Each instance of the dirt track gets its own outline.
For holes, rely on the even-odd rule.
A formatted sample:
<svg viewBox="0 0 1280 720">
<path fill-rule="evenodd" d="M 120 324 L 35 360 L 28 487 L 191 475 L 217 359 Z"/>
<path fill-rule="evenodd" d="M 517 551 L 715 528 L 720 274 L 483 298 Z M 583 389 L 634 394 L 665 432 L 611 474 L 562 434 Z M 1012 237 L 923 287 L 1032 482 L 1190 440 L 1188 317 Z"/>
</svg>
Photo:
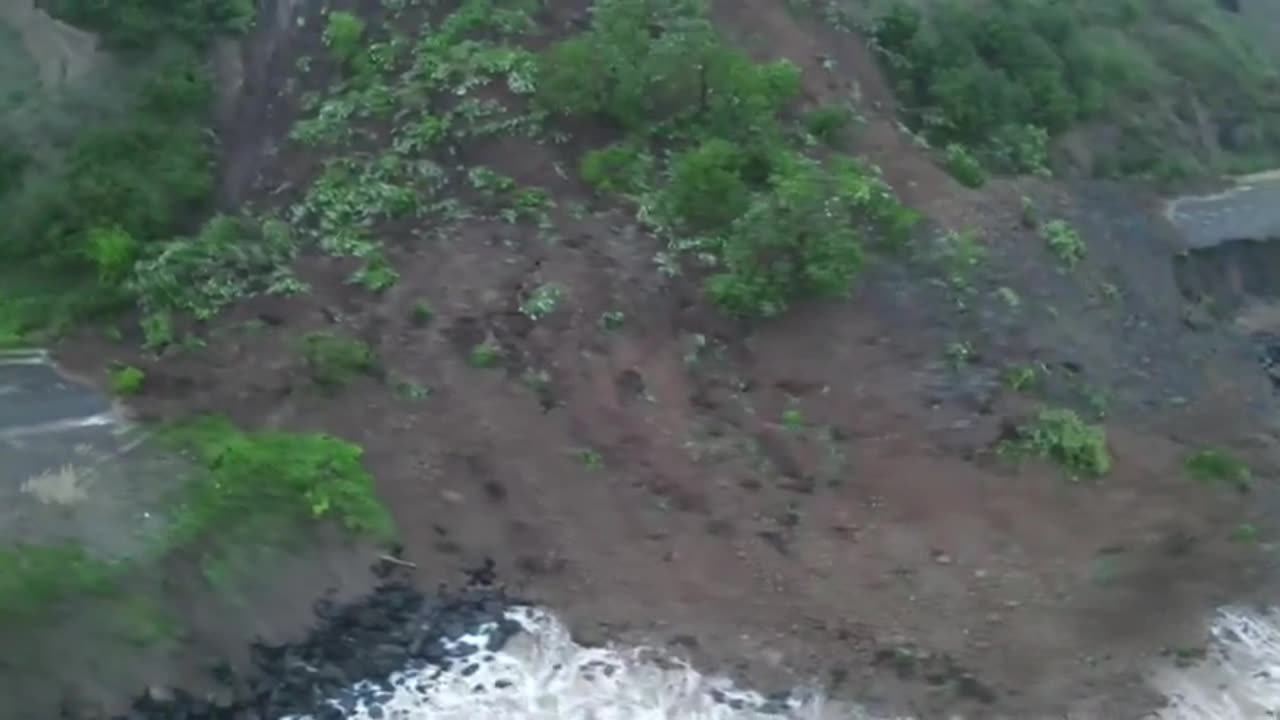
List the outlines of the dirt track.
<svg viewBox="0 0 1280 720">
<path fill-rule="evenodd" d="M 655 242 L 619 211 L 556 218 L 562 243 L 544 243 L 533 228 L 477 222 L 430 244 L 388 228 L 389 254 L 403 280 L 380 298 L 352 291 L 342 262 L 310 257 L 300 269 L 315 291 L 306 297 L 257 301 L 236 310 L 204 353 L 153 362 L 86 336 L 61 349 L 67 364 L 94 374 L 115 358 L 147 367 L 149 390 L 139 407 L 152 418 L 221 410 L 251 425 L 328 430 L 362 444 L 425 584 L 434 584 L 489 556 L 523 593 L 565 615 L 585 640 L 656 641 L 769 690 L 816 678 L 842 695 L 932 717 L 954 710 L 985 718 L 1131 718 L 1153 706 L 1142 675 L 1159 652 L 1198 643 L 1203 611 L 1253 588 L 1254 553 L 1228 542 L 1229 530 L 1254 511 L 1243 500 L 1186 483 L 1180 462 L 1199 442 L 1230 442 L 1259 434 L 1248 405 L 1269 406 L 1263 376 L 1227 333 L 1186 334 L 1172 271 L 1172 232 L 1140 194 L 1035 182 L 997 183 L 980 193 L 957 187 L 896 129 L 887 94 L 860 40 L 795 19 L 780 1 L 719 2 L 721 20 L 764 54 L 788 57 L 805 69 L 808 101 L 857 93 L 871 103 L 859 143 L 904 197 L 942 228 L 978 228 L 993 254 L 982 297 L 1007 286 L 1026 299 L 1021 314 L 1000 313 L 990 301 L 959 314 L 920 264 L 889 257 L 868 275 L 853 301 L 810 306 L 765 327 L 745 328 L 714 313 L 690 282 L 654 273 Z M 247 57 L 243 102 L 226 134 L 231 195 L 276 204 L 280 189 L 305 185 L 318 159 L 284 141 L 299 91 L 282 75 L 316 44 L 296 23 L 283 23 Z M 1093 384 L 1111 394 L 1108 422 L 1116 468 L 1101 484 L 1071 483 L 1058 469 L 1031 462 L 1019 469 L 996 461 L 989 449 L 1033 404 L 1000 383 L 1005 367 L 1030 361 L 1054 366 L 1058 399 L 1078 399 Z M 368 379 L 332 399 L 307 391 L 291 342 L 316 328 L 346 332 L 370 342 L 391 372 L 434 391 L 415 403 Z M 548 168 L 573 163 L 575 151 L 512 139 L 468 157 L 567 199 L 591 199 Z M 1077 274 L 1054 269 L 1038 237 L 1019 226 L 1019 199 L 1024 192 L 1088 230 L 1093 252 Z M 527 289 L 550 281 L 564 286 L 571 303 L 536 326 L 516 311 Z M 466 351 L 487 337 L 500 344 L 507 360 L 496 372 L 469 366 Z M 958 371 L 944 360 L 944 348 L 958 340 L 973 342 L 978 356 Z M 1275 466 L 1274 438 L 1242 446 L 1261 472 Z M 437 311 L 429 328 L 410 321 L 420 298 Z M 604 334 L 598 319 L 611 310 L 625 313 L 625 327 Z M 799 431 L 780 421 L 794 407 L 806 421 Z M 254 320 L 274 326 L 268 334 L 236 331 Z"/>
</svg>

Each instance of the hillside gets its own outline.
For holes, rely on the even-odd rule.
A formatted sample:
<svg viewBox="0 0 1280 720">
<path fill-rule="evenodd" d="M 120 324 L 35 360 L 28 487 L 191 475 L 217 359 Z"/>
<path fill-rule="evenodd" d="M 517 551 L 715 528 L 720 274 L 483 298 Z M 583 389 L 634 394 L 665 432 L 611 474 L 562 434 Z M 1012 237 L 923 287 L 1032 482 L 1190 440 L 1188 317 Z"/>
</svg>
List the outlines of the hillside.
<svg viewBox="0 0 1280 720">
<path fill-rule="evenodd" d="M 1195 657 L 1203 612 L 1266 587 L 1260 572 L 1274 532 L 1275 400 L 1249 337 L 1189 298 L 1178 235 L 1161 214 L 1160 188 L 1280 164 L 1280 112 L 1274 67 L 1238 15 L 1207 1 L 907 3 L 655 0 L 270 3 L 251 25 L 245 4 L 187 0 L 180 20 L 147 0 L 116 16 L 96 2 L 65 0 L 50 9 L 101 38 L 105 52 L 132 68 L 119 116 L 40 156 L 4 156 L 0 344 L 51 344 L 66 368 L 110 388 L 144 420 L 181 431 L 192 418 L 218 414 L 177 435 L 212 479 L 195 481 L 157 555 L 126 572 L 176 576 L 197 597 L 209 577 L 185 570 L 242 542 L 267 544 L 316 520 L 380 541 L 393 536 L 428 589 L 492 558 L 503 582 L 565 617 L 584 641 L 657 642 L 767 690 L 818 678 L 832 694 L 932 718 L 947 710 L 983 717 L 1132 717 L 1155 706 L 1143 674 L 1160 656 Z M 20 582 L 0 585 L 0 606 L 39 611 Z M 30 570 L 29 548 L 12 548 L 0 563 Z M 138 655 L 191 652 L 189 645 L 143 645 Z M 36 574 L 67 577 L 62 555 Z M 1201 295 L 1228 284 L 1207 269 Z M 86 588 L 55 583 L 52 601 Z"/>
</svg>

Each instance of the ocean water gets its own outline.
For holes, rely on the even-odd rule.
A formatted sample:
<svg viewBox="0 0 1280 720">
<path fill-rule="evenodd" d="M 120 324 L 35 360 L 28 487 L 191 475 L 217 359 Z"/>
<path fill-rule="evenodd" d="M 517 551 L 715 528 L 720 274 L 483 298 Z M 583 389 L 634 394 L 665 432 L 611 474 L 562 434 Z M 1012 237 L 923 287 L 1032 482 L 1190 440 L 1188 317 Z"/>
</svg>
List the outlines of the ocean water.
<svg viewBox="0 0 1280 720">
<path fill-rule="evenodd" d="M 788 699 L 768 698 L 735 686 L 727 679 L 708 676 L 660 652 L 639 648 L 587 648 L 574 643 L 567 630 L 550 612 L 520 607 L 508 615 L 524 629 L 499 652 L 479 652 L 445 671 L 432 667 L 398 673 L 392 680 L 395 691 L 345 705 L 349 720 L 780 720 L 916 720 L 905 716 L 874 715 L 858 706 L 826 700 L 818 689 L 796 691 Z M 1183 663 L 1153 662 L 1151 684 L 1169 698 L 1169 705 L 1151 716 L 1166 720 L 1261 720 L 1280 717 L 1280 612 L 1225 607 L 1208 620 L 1212 639 L 1204 658 Z M 491 627 L 482 627 L 456 642 L 484 648 Z M 374 686 L 363 686 L 356 695 L 372 696 Z"/>
</svg>

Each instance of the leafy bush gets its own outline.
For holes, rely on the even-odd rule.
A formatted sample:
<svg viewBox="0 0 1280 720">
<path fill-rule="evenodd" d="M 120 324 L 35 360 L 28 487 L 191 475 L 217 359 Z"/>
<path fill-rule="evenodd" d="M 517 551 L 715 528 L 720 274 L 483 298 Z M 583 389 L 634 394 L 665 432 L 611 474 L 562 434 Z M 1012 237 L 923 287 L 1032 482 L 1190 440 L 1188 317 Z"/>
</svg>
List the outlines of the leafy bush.
<svg viewBox="0 0 1280 720">
<path fill-rule="evenodd" d="M 967 187 L 976 188 L 983 186 L 987 180 L 987 173 L 978 159 L 969 149 L 958 143 L 952 143 L 945 148 L 945 166 L 949 173 L 959 182 Z"/>
<path fill-rule="evenodd" d="M 138 368 L 130 366 L 124 366 L 113 371 L 110 376 L 110 384 L 112 392 L 120 397 L 136 395 L 141 391 L 146 378 L 145 372 Z"/>
<path fill-rule="evenodd" d="M 327 332 L 312 332 L 303 337 L 301 351 L 313 381 L 324 388 L 333 389 L 349 384 L 357 375 L 377 373 L 379 365 L 374 349 L 359 340 L 343 337 Z"/>
<path fill-rule="evenodd" d="M 664 191 L 664 199 L 670 212 L 683 223 L 684 227 L 696 232 L 719 229 L 725 227 L 745 211 L 749 203 L 751 190 L 743 176 L 748 160 L 742 149 L 729 141 L 721 139 L 712 139 L 680 155 L 673 163 L 670 182 Z"/>
<path fill-rule="evenodd" d="M 583 156 L 579 166 L 579 174 L 584 181 L 597 191 L 603 193 L 628 194 L 638 192 L 647 187 L 649 179 L 653 172 L 654 158 L 641 148 L 631 144 L 619 143 L 600 149 L 590 151 Z"/>
<path fill-rule="evenodd" d="M 872 221 L 885 219 L 899 210 L 886 186 L 854 161 L 842 158 L 829 169 L 802 156 L 791 156 L 772 178 L 768 192 L 758 193 L 719 241 L 720 270 L 707 281 L 711 298 L 734 314 L 773 318 L 796 301 L 809 297 L 835 297 L 846 294 L 864 262 L 863 231 Z"/>
<path fill-rule="evenodd" d="M 1018 453 L 1030 453 L 1055 462 L 1060 465 L 1075 477 L 1099 477 L 1109 472 L 1111 461 L 1106 442 L 1105 430 L 1101 426 L 1085 423 L 1072 409 L 1046 409 L 1040 411 L 1034 421 L 1019 428 L 1017 438 L 1002 445 L 1003 450 Z"/>
<path fill-rule="evenodd" d="M 848 107 L 836 105 L 826 105 L 814 109 L 806 113 L 803 118 L 804 128 L 809 135 L 821 142 L 830 145 L 837 145 L 842 133 L 848 128 L 855 116 Z"/>
<path fill-rule="evenodd" d="M 341 11 L 331 11 L 328 15 L 327 24 L 323 34 L 324 43 L 328 47 L 334 58 L 343 63 L 348 63 L 355 59 L 362 49 L 362 42 L 365 31 L 365 23 L 357 16 L 349 12 Z"/>
<path fill-rule="evenodd" d="M 219 311 L 234 302 L 279 286 L 288 278 L 287 264 L 297 250 L 290 227 L 282 221 L 269 220 L 259 223 L 247 218 L 219 215 L 210 219 L 196 236 L 179 238 L 161 246 L 158 251 L 138 262 L 128 287 L 148 312 L 183 313 L 202 320 L 211 318 Z"/>
<path fill-rule="evenodd" d="M 279 525 L 314 519 L 332 518 L 351 531 L 386 537 L 393 532 L 390 518 L 374 492 L 372 479 L 361 463 L 361 448 L 328 435 L 266 432 L 247 435 L 221 418 L 207 418 L 172 429 L 168 434 L 168 439 L 193 457 L 207 471 L 185 491 L 183 501 L 172 523 L 171 544 L 179 546 L 207 538 L 214 533 L 227 536 L 269 530 Z"/>
<path fill-rule="evenodd" d="M 1087 252 L 1087 248 L 1078 231 L 1066 222 L 1060 219 L 1047 222 L 1040 230 L 1048 245 L 1050 250 L 1061 262 L 1069 267 L 1073 267 L 1083 260 Z"/>
</svg>

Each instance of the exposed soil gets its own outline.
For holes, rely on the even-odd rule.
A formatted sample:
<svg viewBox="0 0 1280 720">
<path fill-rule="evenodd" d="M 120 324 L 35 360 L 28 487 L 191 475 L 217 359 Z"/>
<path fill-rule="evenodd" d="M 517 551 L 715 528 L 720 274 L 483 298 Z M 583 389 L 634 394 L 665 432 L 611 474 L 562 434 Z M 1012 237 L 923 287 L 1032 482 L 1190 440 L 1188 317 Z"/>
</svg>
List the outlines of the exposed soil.
<svg viewBox="0 0 1280 720">
<path fill-rule="evenodd" d="M 246 302 L 217 324 L 207 349 L 154 361 L 86 335 L 59 352 L 67 366 L 98 377 L 116 359 L 146 367 L 149 388 L 137 405 L 148 418 L 217 410 L 250 425 L 329 431 L 360 444 L 402 531 L 406 553 L 428 587 L 488 557 L 523 596 L 561 612 L 586 642 L 667 642 L 708 669 L 734 673 L 767 691 L 816 678 L 841 696 L 935 718 L 950 710 L 985 717 L 1137 718 L 1154 705 L 1141 676 L 1161 650 L 1200 643 L 1205 610 L 1255 589 L 1259 550 L 1228 542 L 1231 529 L 1266 512 L 1266 503 L 1187 482 L 1181 467 L 1186 454 L 1208 443 L 1234 446 L 1266 478 L 1275 464 L 1274 434 L 1260 421 L 1274 410 L 1269 387 L 1243 340 L 1217 325 L 1190 330 L 1174 275 L 1172 235 L 1155 198 L 1123 186 L 1004 180 L 977 192 L 957 186 L 895 126 L 890 97 L 862 40 L 795 18 L 780 0 L 740 0 L 716 4 L 725 27 L 763 55 L 789 58 L 805 69 L 807 102 L 857 93 L 867 121 L 856 141 L 908 203 L 927 214 L 932 228 L 976 228 L 991 252 L 973 304 L 959 313 L 926 261 L 888 256 L 869 272 L 852 300 L 799 307 L 779 321 L 748 327 L 719 316 L 689 279 L 668 279 L 653 270 L 657 244 L 623 211 L 604 211 L 579 219 L 557 212 L 558 244 L 540 239 L 535 228 L 477 221 L 434 241 L 388 229 L 388 254 L 402 279 L 379 297 L 346 284 L 347 264 L 314 256 L 301 263 L 311 294 Z M 284 141 L 299 91 L 290 71 L 315 40 L 293 22 L 270 22 L 244 58 L 239 106 L 224 117 L 227 202 L 276 203 L 310 174 L 316 160 Z M 991 448 L 1036 403 L 1003 387 L 1002 369 L 1030 361 L 1056 368 L 1046 397 L 1068 405 L 1105 391 L 1114 470 L 1101 482 L 1071 482 L 1059 468 L 1030 461 L 1016 467 L 994 457 Z M 318 328 L 347 332 L 373 345 L 388 373 L 431 388 L 426 399 L 401 398 L 387 382 L 363 378 L 334 397 L 312 390 L 293 343 Z M 592 200 L 552 170 L 554 161 L 572 167 L 576 150 L 512 139 L 469 157 L 568 200 Z M 1090 255 L 1076 272 L 1063 272 L 1019 218 L 1024 193 L 1049 214 L 1069 218 L 1089 241 Z M 549 281 L 567 289 L 562 309 L 535 324 L 517 311 L 529 291 Z M 475 369 L 466 355 L 486 338 L 503 349 L 499 369 Z M 973 360 L 957 370 L 943 358 L 948 342 L 970 342 Z M 1016 313 L 989 298 L 1001 286 L 1023 298 Z M 425 298 L 436 312 L 428 326 L 413 323 L 413 306 Z M 612 310 L 626 314 L 622 327 L 606 332 L 599 319 Z M 781 422 L 790 408 L 801 410 L 803 429 Z M 250 319 L 267 322 L 267 333 L 243 330 Z M 576 14 L 561 2 L 551 24 Z"/>
</svg>

